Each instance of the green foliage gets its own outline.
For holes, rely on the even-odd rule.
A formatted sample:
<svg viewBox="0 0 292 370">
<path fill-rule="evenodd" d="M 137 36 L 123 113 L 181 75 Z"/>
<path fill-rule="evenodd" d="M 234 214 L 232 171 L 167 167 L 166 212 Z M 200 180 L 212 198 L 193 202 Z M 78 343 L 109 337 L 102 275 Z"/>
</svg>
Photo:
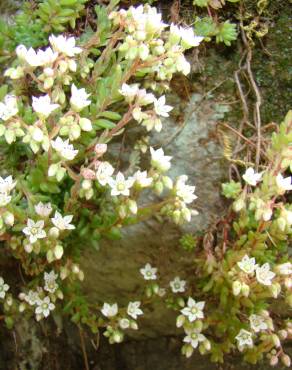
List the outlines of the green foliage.
<svg viewBox="0 0 292 370">
<path fill-rule="evenodd" d="M 40 19 L 44 27 L 44 31 L 48 33 L 55 32 L 63 32 L 69 24 L 71 28 L 75 28 L 76 23 L 76 19 L 80 17 L 85 7 L 85 3 L 89 0 L 44 0 L 39 4 L 38 8 L 35 13 L 35 17 Z"/>
<path fill-rule="evenodd" d="M 232 179 L 231 182 L 222 184 L 222 193 L 226 198 L 230 198 L 234 199 L 238 197 L 238 196 L 241 191 L 241 183 L 237 182 L 234 182 Z"/>
<path fill-rule="evenodd" d="M 236 25 L 229 22 L 230 21 L 225 21 L 225 22 L 219 25 L 218 30 L 216 36 L 216 41 L 217 43 L 222 42 L 226 45 L 229 46 L 231 45 L 231 41 L 232 41 L 236 40 L 237 36 Z"/>
</svg>

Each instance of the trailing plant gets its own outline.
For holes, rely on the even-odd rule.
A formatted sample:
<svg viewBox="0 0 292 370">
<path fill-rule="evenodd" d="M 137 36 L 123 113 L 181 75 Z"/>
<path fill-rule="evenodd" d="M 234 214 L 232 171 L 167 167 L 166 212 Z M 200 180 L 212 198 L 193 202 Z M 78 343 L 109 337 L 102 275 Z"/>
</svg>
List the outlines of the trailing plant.
<svg viewBox="0 0 292 370">
<path fill-rule="evenodd" d="M 200 8 L 204 8 L 208 11 L 208 16 L 202 17 L 196 16 L 194 26 L 196 34 L 204 36 L 205 41 L 210 41 L 214 36 L 217 43 L 223 43 L 227 46 L 230 46 L 232 41 L 236 40 L 237 36 L 237 25 L 234 23 L 230 23 L 230 20 L 223 21 L 219 21 L 217 14 L 215 15 L 212 14 L 212 10 L 216 12 L 222 8 L 226 4 L 225 1 L 215 0 L 194 0 L 193 3 L 196 7 Z M 232 3 L 236 3 L 240 0 L 227 0 L 227 2 Z"/>
<path fill-rule="evenodd" d="M 189 221 L 196 212 L 189 206 L 196 197 L 194 193 L 195 187 L 187 184 L 187 176 L 182 175 L 173 180 L 166 175 L 171 166 L 171 157 L 164 154 L 163 149 L 150 147 L 146 139 L 136 145 L 136 155 L 130 155 L 122 170 L 108 152 L 112 142 L 130 126 L 139 124 L 145 132 L 162 130 L 162 118 L 168 116 L 173 107 L 166 104 L 165 91 L 172 76 L 176 72 L 189 73 L 190 67 L 184 56 L 185 50 L 199 45 L 203 38 L 194 36 L 193 29 L 166 25 L 157 10 L 147 5 L 116 11 L 113 2 L 107 7 L 96 6 L 98 27 L 96 33 L 89 29 L 77 41 L 73 36 L 49 35 L 49 46 L 36 50 L 21 44 L 16 47 L 17 57 L 4 74 L 8 82 L 0 88 L 0 130 L 1 158 L 0 197 L 2 254 L 20 268 L 23 281 L 3 276 L 0 280 L 0 298 L 3 304 L 3 318 L 9 329 L 21 317 L 35 317 L 37 321 L 44 320 L 52 314 L 67 314 L 78 324 L 86 324 L 95 332 L 101 327 L 105 327 L 110 343 L 122 341 L 125 328 L 138 329 L 136 319 L 142 312 L 139 301 L 134 301 L 118 311 L 117 305 L 100 302 L 91 305 L 83 297 L 79 289 L 79 282 L 86 278 L 78 263 L 83 248 L 97 248 L 101 237 L 113 239 L 119 238 L 121 228 L 156 215 L 168 218 L 178 224 Z M 160 201 L 148 204 L 140 198 L 146 190 L 162 197 Z M 138 157 L 146 153 L 149 163 L 148 170 L 139 167 Z"/>
</svg>

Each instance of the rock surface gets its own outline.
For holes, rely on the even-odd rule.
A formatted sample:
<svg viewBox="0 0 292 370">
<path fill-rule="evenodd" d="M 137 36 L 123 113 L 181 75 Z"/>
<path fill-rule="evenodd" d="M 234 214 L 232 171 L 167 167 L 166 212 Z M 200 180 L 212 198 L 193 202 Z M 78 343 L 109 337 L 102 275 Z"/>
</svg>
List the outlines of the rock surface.
<svg viewBox="0 0 292 370">
<path fill-rule="evenodd" d="M 148 262 L 157 267 L 163 278 L 159 280 L 166 289 L 170 281 L 176 276 L 184 277 L 188 268 L 192 265 L 188 253 L 184 253 L 178 242 L 183 230 L 170 223 L 152 220 L 122 229 L 122 239 L 118 241 L 102 242 L 100 250 L 96 252 L 87 249 L 82 260 L 82 265 L 86 277 L 83 285 L 91 300 L 111 302 L 117 302 L 122 305 L 131 300 L 137 300 L 141 296 L 145 284 L 139 272 L 140 268 Z M 198 199 L 194 202 L 194 206 L 199 212 L 184 229 L 190 231 L 205 230 L 220 213 L 223 208 L 220 196 L 220 184 L 225 177 L 227 172 L 222 157 L 222 149 L 218 141 L 216 133 L 216 122 L 223 117 L 226 107 L 215 104 L 198 94 L 193 94 L 185 109 L 185 120 L 183 125 L 179 125 L 173 120 L 169 119 L 164 122 L 164 129 L 151 140 L 155 147 L 163 147 L 167 155 L 173 156 L 171 173 L 171 178 L 184 173 L 189 176 L 189 182 L 196 185 L 196 192 Z M 157 303 L 150 314 L 141 320 L 141 328 L 138 333 L 147 337 L 153 337 L 175 333 L 175 316 L 161 304 Z"/>
</svg>

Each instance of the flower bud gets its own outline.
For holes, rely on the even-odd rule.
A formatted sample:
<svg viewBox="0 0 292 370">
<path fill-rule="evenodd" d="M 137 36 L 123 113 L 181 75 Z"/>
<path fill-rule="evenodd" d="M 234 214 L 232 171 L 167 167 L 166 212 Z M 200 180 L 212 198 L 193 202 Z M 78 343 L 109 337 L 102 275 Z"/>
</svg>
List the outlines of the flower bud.
<svg viewBox="0 0 292 370">
<path fill-rule="evenodd" d="M 114 342 L 117 343 L 121 343 L 123 340 L 123 333 L 119 331 L 115 331 L 112 338 L 113 338 Z"/>
<path fill-rule="evenodd" d="M 154 190 L 155 194 L 160 195 L 163 191 L 163 183 L 159 181 L 157 182 L 156 182 L 154 186 Z"/>
<path fill-rule="evenodd" d="M 50 166 L 48 170 L 48 176 L 50 177 L 54 177 L 56 174 L 59 168 L 59 165 L 57 164 L 54 164 L 50 165 Z"/>
<path fill-rule="evenodd" d="M 83 180 L 82 184 L 82 188 L 85 190 L 89 190 L 92 186 L 92 181 L 88 180 L 84 179 L 86 180 Z"/>
<path fill-rule="evenodd" d="M 88 132 L 92 130 L 92 124 L 90 120 L 86 118 L 80 118 L 79 123 L 80 126 L 82 130 Z"/>
<path fill-rule="evenodd" d="M 63 255 L 64 251 L 63 247 L 60 245 L 56 245 L 56 247 L 54 249 L 54 255 L 57 260 L 61 259 Z"/>
<path fill-rule="evenodd" d="M 102 156 L 105 152 L 106 154 L 107 148 L 107 144 L 102 143 L 98 143 L 97 145 L 96 143 L 94 150 L 97 155 L 98 156 Z"/>
<path fill-rule="evenodd" d="M 243 283 L 242 285 L 241 292 L 243 296 L 248 297 L 250 292 L 250 288 L 247 284 Z"/>
<path fill-rule="evenodd" d="M 167 176 L 163 176 L 162 179 L 163 184 L 166 188 L 171 189 L 173 188 L 173 182 L 171 178 Z"/>
<path fill-rule="evenodd" d="M 53 227 L 49 229 L 49 237 L 54 238 L 52 239 L 57 239 L 59 236 L 59 229 L 57 227 Z"/>
<path fill-rule="evenodd" d="M 176 327 L 179 328 L 183 326 L 185 322 L 186 319 L 184 315 L 179 315 L 176 320 Z"/>
<path fill-rule="evenodd" d="M 242 285 L 240 281 L 234 281 L 232 285 L 232 289 L 233 293 L 234 296 L 238 296 L 239 295 L 241 291 Z"/>
<path fill-rule="evenodd" d="M 5 212 L 3 216 L 4 221 L 6 225 L 11 226 L 15 225 L 14 224 L 14 215 L 10 212 Z"/>
<path fill-rule="evenodd" d="M 22 303 L 19 305 L 19 309 L 18 307 L 20 314 L 22 311 L 23 313 L 26 307 L 24 303 Z"/>
<path fill-rule="evenodd" d="M 273 283 L 270 287 L 269 285 L 269 289 L 273 297 L 273 298 L 277 298 L 281 291 L 281 285 L 278 283 Z"/>
<path fill-rule="evenodd" d="M 71 59 L 69 60 L 68 61 L 68 66 L 70 71 L 75 72 L 76 72 L 77 68 L 77 64 L 75 60 Z"/>
<path fill-rule="evenodd" d="M 278 363 L 278 357 L 274 355 L 270 358 L 270 366 L 276 366 Z"/>
<path fill-rule="evenodd" d="M 138 209 L 136 201 L 129 199 L 128 202 L 128 207 L 131 213 L 135 215 L 136 214 L 137 214 Z"/>
<path fill-rule="evenodd" d="M 233 210 L 236 212 L 238 212 L 244 208 L 245 204 L 244 200 L 241 198 L 240 198 L 234 202 L 233 205 Z"/>
<path fill-rule="evenodd" d="M 80 270 L 79 266 L 77 264 L 73 264 L 72 267 L 72 272 L 75 274 L 79 274 Z"/>
<path fill-rule="evenodd" d="M 283 364 L 287 367 L 290 367 L 291 365 L 291 361 L 290 357 L 286 354 L 282 354 L 284 355 L 281 355 L 281 360 Z"/>
<path fill-rule="evenodd" d="M 68 68 L 68 63 L 66 61 L 62 60 L 59 62 L 59 69 L 62 74 L 66 72 Z"/>
<path fill-rule="evenodd" d="M 27 253 L 31 253 L 33 250 L 33 245 L 31 244 L 24 244 L 24 249 Z"/>
<path fill-rule="evenodd" d="M 206 351 L 210 351 L 211 349 L 211 345 L 210 341 L 206 339 L 203 343 L 204 347 L 205 347 Z"/>
<path fill-rule="evenodd" d="M 285 330 L 283 329 L 278 331 L 278 335 L 281 340 L 285 340 L 287 338 L 288 334 L 289 333 Z"/>
<path fill-rule="evenodd" d="M 54 78 L 52 77 L 47 77 L 44 81 L 44 89 L 47 90 L 51 88 L 53 86 L 54 82 Z"/>
<path fill-rule="evenodd" d="M 50 263 L 54 261 L 54 256 L 52 250 L 48 250 L 46 256 L 48 263 Z"/>
</svg>

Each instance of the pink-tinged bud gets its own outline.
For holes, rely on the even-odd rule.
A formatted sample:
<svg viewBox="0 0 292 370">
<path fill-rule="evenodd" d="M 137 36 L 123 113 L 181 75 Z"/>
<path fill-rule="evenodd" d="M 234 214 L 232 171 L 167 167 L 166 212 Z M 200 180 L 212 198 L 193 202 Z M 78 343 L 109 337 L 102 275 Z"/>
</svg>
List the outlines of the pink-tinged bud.
<svg viewBox="0 0 292 370">
<path fill-rule="evenodd" d="M 97 145 L 96 143 L 94 150 L 96 154 L 98 157 L 101 156 L 106 153 L 107 149 L 107 144 L 102 143 L 98 143 Z"/>
<path fill-rule="evenodd" d="M 291 359 L 290 358 L 287 354 L 283 354 L 281 357 L 282 364 L 283 363 L 286 367 L 290 367 L 291 363 Z"/>
<path fill-rule="evenodd" d="M 278 348 L 282 345 L 281 344 L 279 337 L 275 334 L 272 334 L 271 339 L 272 337 L 272 342 L 273 342 L 276 348 Z"/>
<path fill-rule="evenodd" d="M 278 337 L 279 335 L 280 339 L 285 340 L 287 338 L 288 334 L 289 333 L 285 330 L 283 329 L 278 332 Z"/>
<path fill-rule="evenodd" d="M 92 170 L 87 168 L 83 168 L 85 169 L 82 169 L 81 174 L 84 178 L 84 179 L 88 180 L 92 180 L 95 179 L 95 172 Z"/>
<path fill-rule="evenodd" d="M 270 360 L 270 365 L 272 366 L 276 366 L 278 363 L 278 357 L 276 356 L 272 356 Z"/>
</svg>

